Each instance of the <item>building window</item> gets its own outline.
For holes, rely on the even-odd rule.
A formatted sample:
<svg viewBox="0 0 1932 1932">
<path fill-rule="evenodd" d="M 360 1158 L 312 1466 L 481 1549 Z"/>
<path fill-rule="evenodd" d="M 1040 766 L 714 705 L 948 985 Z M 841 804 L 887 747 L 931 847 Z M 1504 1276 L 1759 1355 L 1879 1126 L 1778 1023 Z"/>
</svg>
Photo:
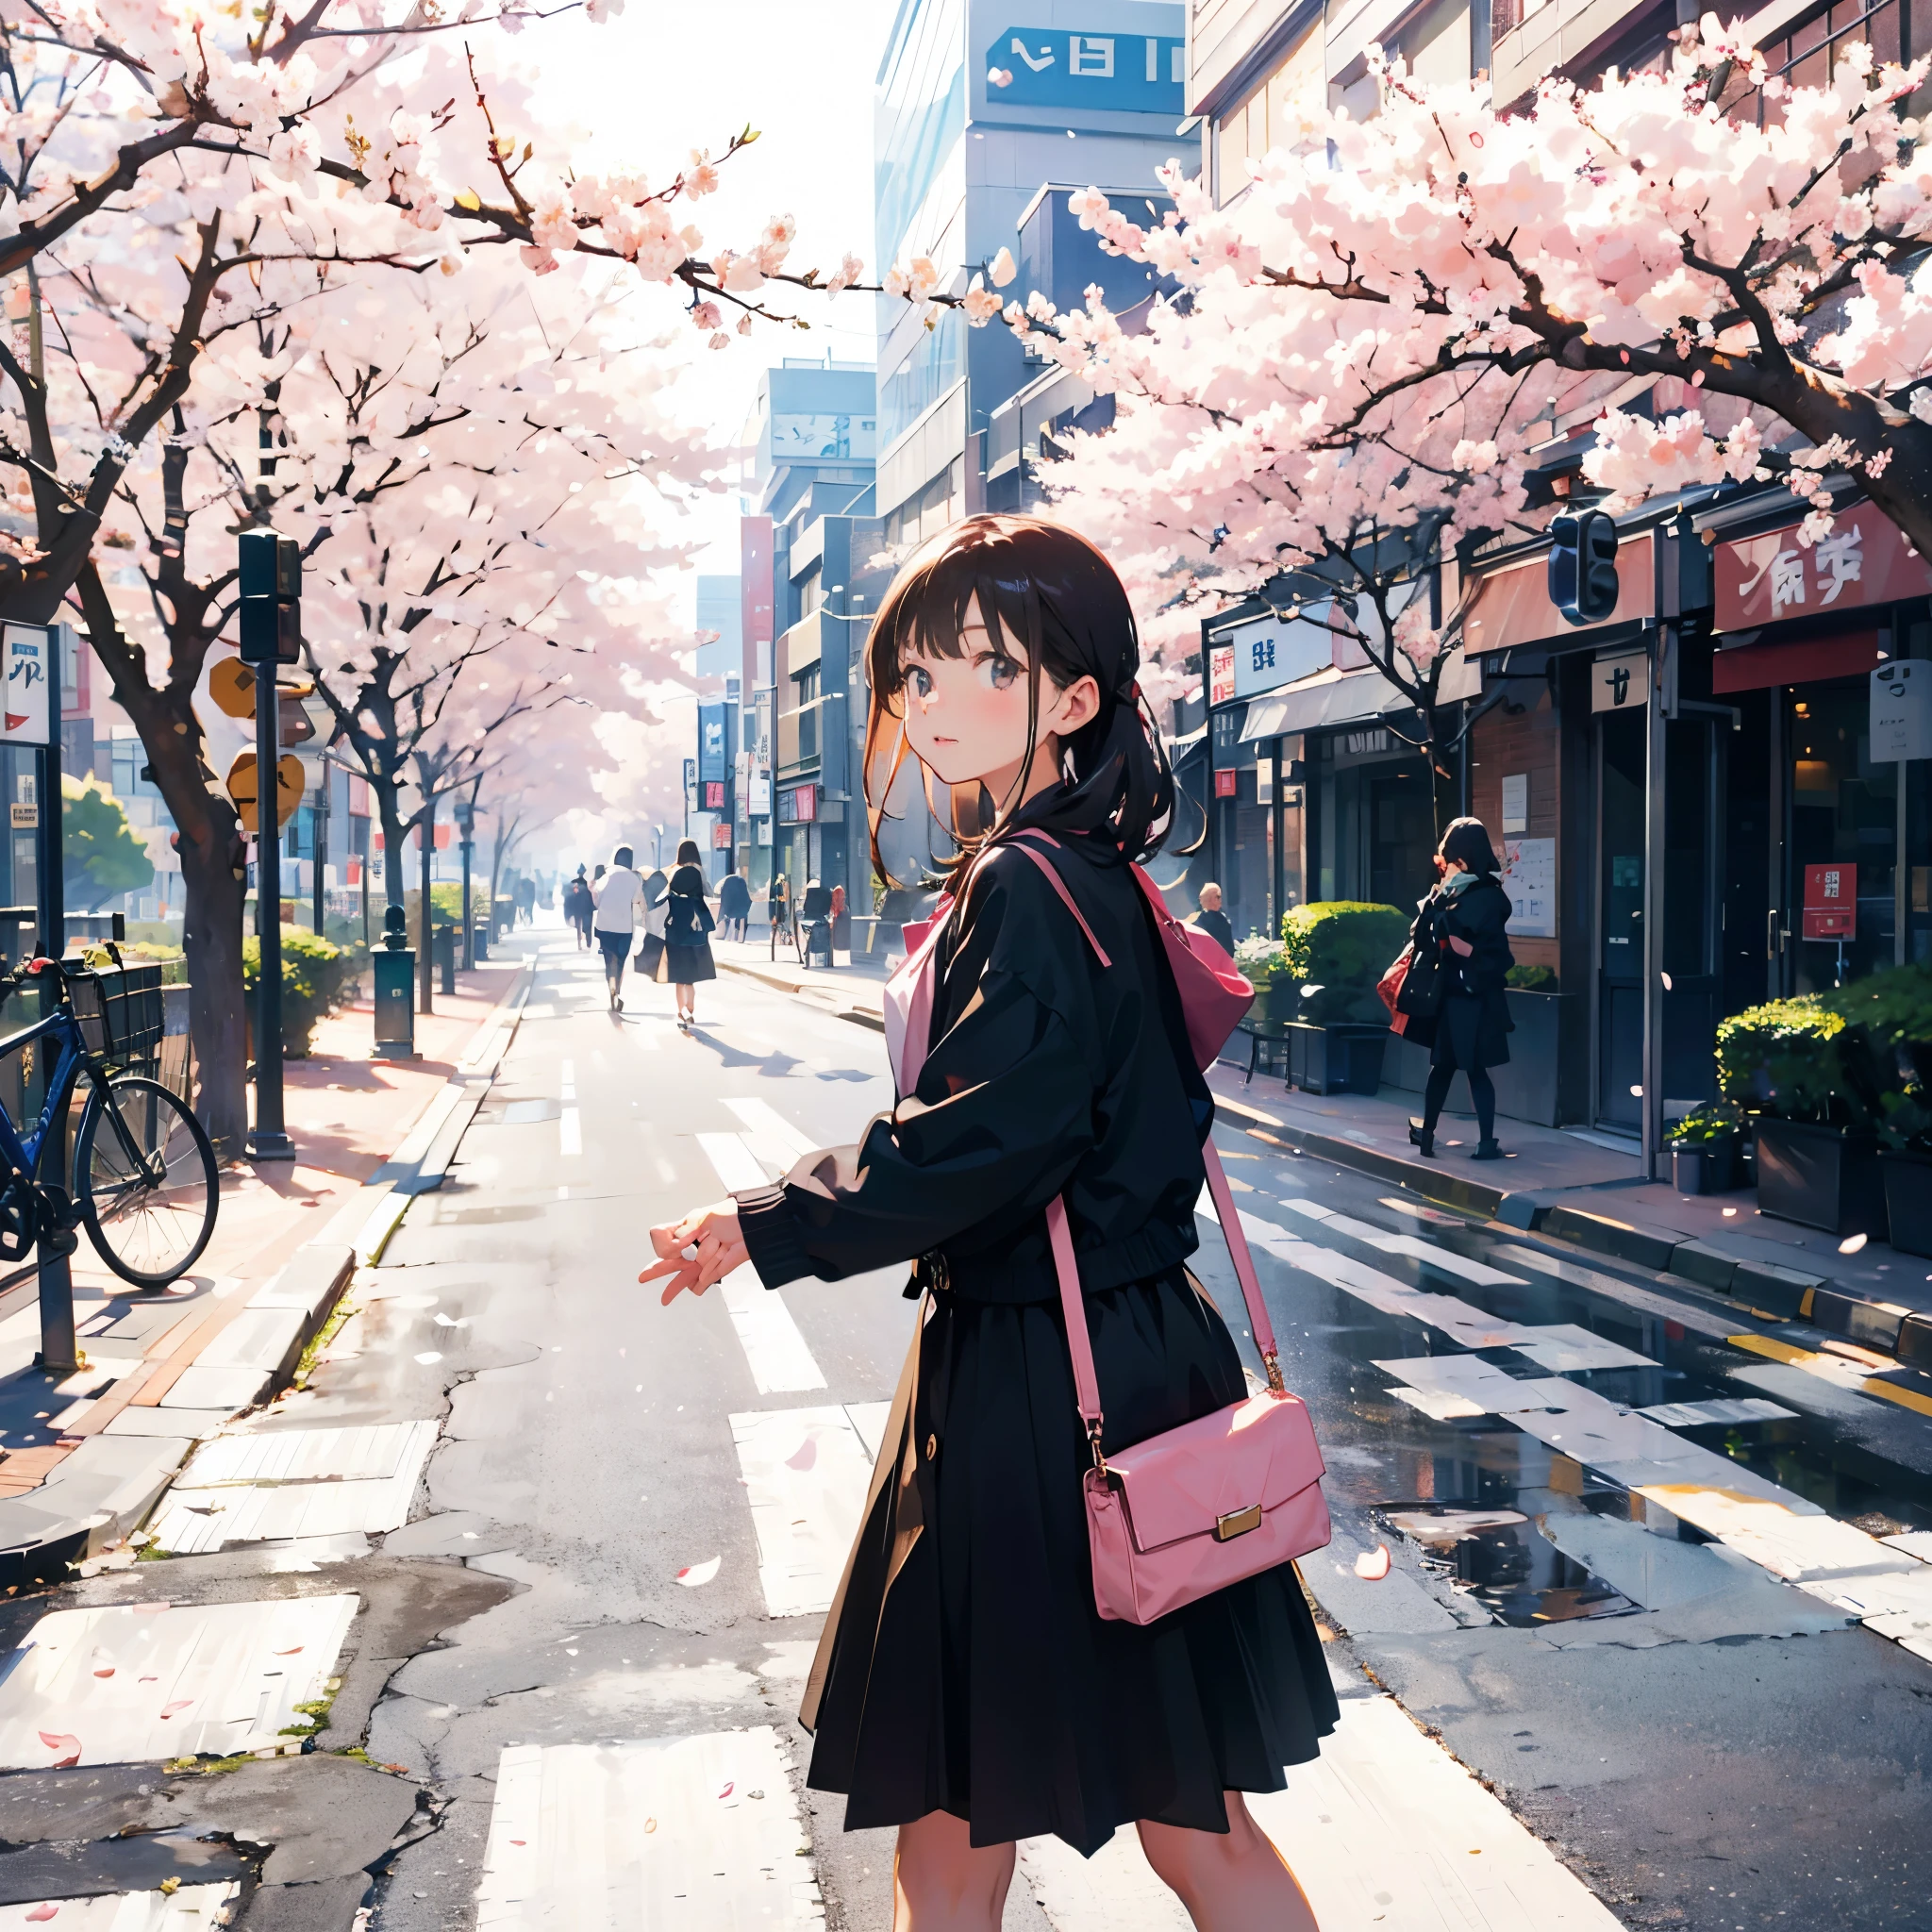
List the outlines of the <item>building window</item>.
<svg viewBox="0 0 1932 1932">
<path fill-rule="evenodd" d="M 799 586 L 801 619 L 809 616 L 823 605 L 823 579 L 821 566 L 814 564 Z"/>
<path fill-rule="evenodd" d="M 1932 0 L 1840 0 L 1760 44 L 1767 70 L 1793 86 L 1820 88 L 1830 85 L 1845 48 L 1860 42 L 1870 45 L 1876 62 L 1910 62 L 1932 40 Z M 1754 112 L 1760 125 L 1782 120 L 1781 104 L 1754 94 L 1727 104 L 1731 111 Z M 1919 112 L 1923 94 L 1903 104 L 1907 112 Z"/>
<path fill-rule="evenodd" d="M 1318 21 L 1281 57 L 1273 70 L 1235 104 L 1216 118 L 1214 128 L 1214 181 L 1217 203 L 1224 205 L 1244 192 L 1250 182 L 1246 161 L 1260 158 L 1273 147 L 1293 144 L 1299 140 L 1304 112 L 1320 108 L 1324 85 L 1323 38 Z"/>
</svg>

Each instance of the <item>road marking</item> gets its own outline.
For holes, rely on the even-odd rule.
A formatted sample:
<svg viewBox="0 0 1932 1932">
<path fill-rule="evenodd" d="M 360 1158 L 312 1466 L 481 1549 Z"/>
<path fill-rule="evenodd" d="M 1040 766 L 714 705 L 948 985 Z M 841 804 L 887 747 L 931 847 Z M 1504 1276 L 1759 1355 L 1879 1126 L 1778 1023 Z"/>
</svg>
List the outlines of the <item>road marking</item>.
<svg viewBox="0 0 1932 1932">
<path fill-rule="evenodd" d="M 758 1393 L 800 1392 L 828 1386 L 791 1314 L 777 1291 L 765 1289 L 755 1269 L 747 1264 L 728 1274 L 719 1286 Z"/>
<path fill-rule="evenodd" d="M 40 1619 L 20 1645 L 13 1667 L 0 1682 L 0 1768 L 44 1769 L 75 1757 L 88 1765 L 169 1759 L 204 1754 L 224 1757 L 287 1743 L 280 1731 L 300 1722 L 295 1707 L 321 1696 L 360 1600 L 352 1593 L 175 1607 L 150 1603 L 58 1611 Z"/>
<path fill-rule="evenodd" d="M 1320 1924 L 1335 1928 L 1386 1925 L 1393 1932 L 1618 1932 L 1620 1923 L 1510 1810 L 1434 1742 L 1387 1695 L 1344 1696 L 1340 1723 L 1315 1761 L 1289 1769 L 1285 1791 L 1249 1795 L 1248 1808 L 1295 1871 Z M 1149 1868 L 1136 1833 L 1124 1827 L 1090 1861 L 1055 1838 L 1023 1840 L 1019 1861 L 1050 1924 L 1058 1932 L 1190 1932 L 1189 1915 Z"/>
<path fill-rule="evenodd" d="M 889 1403 L 852 1407 L 832 1406 L 735 1414 L 728 1418 L 758 1541 L 760 1582 L 772 1618 L 821 1614 L 828 1610 L 859 1524 Z"/>
<path fill-rule="evenodd" d="M 568 1927 L 576 1932 L 630 1932 L 638 1926 L 797 1932 L 824 1925 L 824 1912 L 811 1864 L 800 1852 L 806 1834 L 795 1802 L 788 1756 L 775 1729 L 760 1725 L 750 1730 L 605 1745 L 512 1746 L 501 1752 L 477 1910 L 477 1932 L 537 1932 L 537 1928 Z"/>
<path fill-rule="evenodd" d="M 384 1534 L 403 1527 L 424 1463 L 436 1439 L 438 1424 L 426 1421 L 341 1429 L 280 1430 L 217 1437 L 192 1457 L 161 1507 L 153 1529 L 158 1547 L 178 1554 L 201 1554 L 233 1543 L 352 1534 Z"/>
<path fill-rule="evenodd" d="M 827 1386 L 791 1312 L 778 1292 L 766 1289 L 749 1263 L 734 1271 L 720 1284 L 724 1303 L 741 1343 L 758 1393 L 797 1392 Z M 696 1138 L 726 1191 L 767 1187 L 772 1176 L 741 1135 L 701 1132 Z"/>
<path fill-rule="evenodd" d="M 226 1922 L 226 1908 L 240 1893 L 239 1883 L 231 1882 L 182 1887 L 172 1893 L 154 1890 L 74 1897 L 64 1894 L 54 1900 L 22 1900 L 0 1907 L 0 1928 L 9 1932 L 15 1927 L 57 1920 L 61 1932 L 203 1932 Z"/>
<path fill-rule="evenodd" d="M 783 1148 L 789 1157 L 786 1166 L 817 1151 L 818 1146 L 763 1099 L 726 1098 L 724 1105 L 754 1134 Z"/>
</svg>

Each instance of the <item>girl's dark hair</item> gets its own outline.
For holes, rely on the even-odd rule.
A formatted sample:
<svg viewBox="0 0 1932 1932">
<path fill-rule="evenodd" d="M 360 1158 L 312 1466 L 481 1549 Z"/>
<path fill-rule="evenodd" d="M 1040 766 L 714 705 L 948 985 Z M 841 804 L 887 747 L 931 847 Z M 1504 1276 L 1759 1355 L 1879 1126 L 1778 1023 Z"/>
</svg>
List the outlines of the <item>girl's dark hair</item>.
<svg viewBox="0 0 1932 1932">
<path fill-rule="evenodd" d="M 689 864 L 697 865 L 701 864 L 699 848 L 695 841 L 689 839 L 680 841 L 676 853 L 676 863 L 680 866 Z"/>
<path fill-rule="evenodd" d="M 1030 516 L 987 514 L 965 518 L 926 541 L 901 569 L 875 617 L 866 649 L 870 698 L 864 752 L 865 788 L 874 869 L 891 883 L 878 843 L 888 798 L 908 755 L 901 705 L 907 657 L 963 657 L 963 629 L 979 619 L 1024 647 L 1028 688 L 1028 739 L 1021 774 L 1030 771 L 1037 737 L 1041 673 L 1062 690 L 1091 675 L 1101 694 L 1098 713 L 1063 744 L 1063 782 L 1015 813 L 1010 799 L 955 800 L 950 829 L 959 848 L 955 865 L 979 850 L 992 832 L 1018 822 L 1058 832 L 1102 835 L 1128 858 L 1142 859 L 1158 849 L 1171 824 L 1174 787 L 1169 762 L 1139 689 L 1140 647 L 1132 608 L 1119 576 L 1095 546 L 1067 527 Z"/>
<path fill-rule="evenodd" d="M 1472 873 L 1494 875 L 1499 870 L 1499 863 L 1485 826 L 1480 820 L 1474 817 L 1463 817 L 1456 820 L 1447 828 L 1438 848 L 1440 856 L 1446 861 L 1461 861 Z"/>
</svg>

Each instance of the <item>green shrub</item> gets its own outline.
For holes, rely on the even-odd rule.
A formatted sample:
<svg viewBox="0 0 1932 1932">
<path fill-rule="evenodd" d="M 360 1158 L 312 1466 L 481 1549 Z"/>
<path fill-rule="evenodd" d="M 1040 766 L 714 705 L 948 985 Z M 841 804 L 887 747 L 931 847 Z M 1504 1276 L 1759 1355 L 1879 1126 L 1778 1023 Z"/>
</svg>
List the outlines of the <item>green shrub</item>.
<svg viewBox="0 0 1932 1932">
<path fill-rule="evenodd" d="M 1555 969 L 1545 964 L 1514 964 L 1506 973 L 1506 985 L 1519 990 L 1556 992 L 1557 986 L 1557 975 Z"/>
<path fill-rule="evenodd" d="M 1234 959 L 1239 971 L 1259 989 L 1287 972 L 1287 952 L 1282 942 L 1257 934 L 1236 941 Z"/>
<path fill-rule="evenodd" d="M 1406 943 L 1412 917 L 1393 907 L 1355 902 L 1315 902 L 1290 909 L 1281 920 L 1287 977 L 1298 985 L 1319 989 L 1302 999 L 1299 1017 L 1315 1024 L 1385 1021 L 1388 1013 L 1375 991 L 1376 983 Z"/>
<path fill-rule="evenodd" d="M 1865 1037 L 1880 1089 L 1873 1123 L 1881 1138 L 1894 1149 L 1932 1152 L 1932 970 L 1916 964 L 1889 968 L 1822 996 L 1823 1004 Z"/>
<path fill-rule="evenodd" d="M 311 1048 L 313 1029 L 322 1018 L 348 1002 L 355 995 L 356 957 L 303 928 L 285 925 L 281 929 L 282 994 L 281 1008 L 284 1054 L 291 1058 L 308 1058 Z M 260 968 L 260 941 L 250 934 L 243 942 L 244 984 L 251 998 L 258 988 Z"/>
<path fill-rule="evenodd" d="M 1725 1098 L 1778 1118 L 1873 1126 L 1883 1111 L 1881 1093 L 1895 1082 L 1882 1078 L 1863 1028 L 1852 1026 L 1819 995 L 1803 995 L 1753 1008 L 1722 1021 L 1716 1035 L 1719 1087 Z"/>
<path fill-rule="evenodd" d="M 1704 1147 L 1734 1138 L 1742 1125 L 1742 1111 L 1737 1105 L 1726 1099 L 1702 1105 L 1675 1123 L 1671 1129 L 1668 1140 L 1672 1145 L 1689 1148 Z"/>
</svg>

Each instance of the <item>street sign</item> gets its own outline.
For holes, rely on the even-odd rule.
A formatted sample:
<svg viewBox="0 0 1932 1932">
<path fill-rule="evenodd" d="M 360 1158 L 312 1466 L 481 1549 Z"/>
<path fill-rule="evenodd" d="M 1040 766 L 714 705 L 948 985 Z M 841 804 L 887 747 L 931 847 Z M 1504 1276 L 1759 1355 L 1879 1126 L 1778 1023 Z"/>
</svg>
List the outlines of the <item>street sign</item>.
<svg viewBox="0 0 1932 1932">
<path fill-rule="evenodd" d="M 238 720 L 252 720 L 255 715 L 255 672 L 238 658 L 223 658 L 213 663 L 208 672 L 209 695 L 223 713 Z"/>
<path fill-rule="evenodd" d="M 1857 864 L 1810 864 L 1805 867 L 1802 937 L 1807 940 L 1847 939 L 1856 935 Z"/>
<path fill-rule="evenodd" d="M 1891 660 L 1879 665 L 1870 673 L 1870 757 L 1873 762 L 1918 759 L 1932 757 L 1932 660 Z"/>
<path fill-rule="evenodd" d="M 1643 650 L 1596 659 L 1591 666 L 1591 708 L 1593 713 L 1624 709 L 1642 709 L 1648 695 L 1648 656 Z"/>
<path fill-rule="evenodd" d="M 257 777 L 258 758 L 254 751 L 238 754 L 226 774 L 225 788 L 238 811 L 243 829 L 252 835 L 258 828 L 258 782 Z M 285 825 L 302 799 L 307 777 L 300 759 L 290 754 L 277 761 L 277 827 Z"/>
<path fill-rule="evenodd" d="M 4 651 L 5 668 L 4 712 L 0 712 L 0 741 L 20 745 L 46 746 L 53 741 L 52 709 L 49 702 L 51 656 L 57 636 L 53 626 L 10 623 L 4 625 Z"/>
<path fill-rule="evenodd" d="M 1071 32 L 1030 26 L 1005 28 L 985 46 L 988 101 L 1009 106 L 1178 115 L 1185 111 L 1186 42 L 1180 35 L 1151 35 L 1105 30 Z M 1181 9 L 1169 9 L 1180 25 Z"/>
</svg>

